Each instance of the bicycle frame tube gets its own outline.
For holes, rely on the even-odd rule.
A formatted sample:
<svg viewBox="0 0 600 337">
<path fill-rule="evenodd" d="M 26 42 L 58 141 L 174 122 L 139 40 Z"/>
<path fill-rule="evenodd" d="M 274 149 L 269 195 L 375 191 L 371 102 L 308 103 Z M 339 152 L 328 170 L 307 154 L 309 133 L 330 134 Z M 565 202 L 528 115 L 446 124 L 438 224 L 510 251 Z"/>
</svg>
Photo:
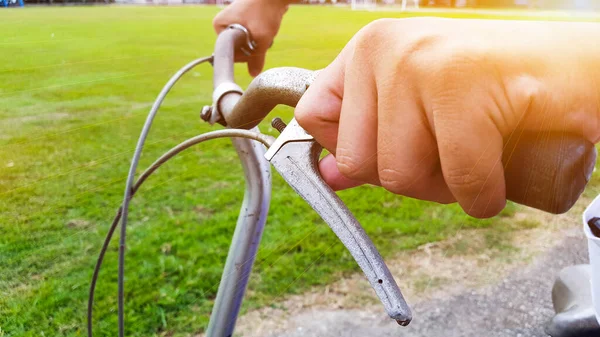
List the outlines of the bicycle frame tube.
<svg viewBox="0 0 600 337">
<path fill-rule="evenodd" d="M 268 211 L 271 194 L 271 184 L 270 165 L 264 158 L 265 149 L 260 143 L 246 139 L 232 139 L 232 140 L 244 169 L 246 181 L 246 187 L 244 199 L 238 219 L 212 312 L 206 335 L 208 337 L 217 337 L 232 336 L 236 321 L 245 292 L 256 254 L 262 235 Z"/>
<path fill-rule="evenodd" d="M 237 138 L 232 141 L 240 159 L 245 173 L 246 183 L 246 188 L 243 202 L 217 294 L 206 333 L 206 337 L 219 337 L 232 336 L 236 321 L 245 292 L 256 254 L 262 235 L 268 211 L 271 194 L 271 177 L 270 164 L 264 159 L 265 149 L 263 145 L 253 140 Z M 228 29 L 219 35 L 216 45 L 214 57 L 214 85 L 215 89 L 224 84 L 235 86 L 233 75 L 234 51 L 245 40 L 245 34 L 239 30 Z M 225 112 L 233 108 L 241 96 L 241 92 L 232 91 L 224 94 L 216 104 L 220 104 L 220 109 Z"/>
</svg>

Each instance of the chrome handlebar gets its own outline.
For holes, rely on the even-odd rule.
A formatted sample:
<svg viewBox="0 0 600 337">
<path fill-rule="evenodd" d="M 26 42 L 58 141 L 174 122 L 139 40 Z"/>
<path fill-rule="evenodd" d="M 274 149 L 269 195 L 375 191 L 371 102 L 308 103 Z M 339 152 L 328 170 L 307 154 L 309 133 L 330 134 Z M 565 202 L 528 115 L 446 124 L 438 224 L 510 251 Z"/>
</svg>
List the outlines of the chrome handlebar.
<svg viewBox="0 0 600 337">
<path fill-rule="evenodd" d="M 403 325 L 407 325 L 413 316 L 390 272 L 377 250 L 358 222 L 339 198 L 322 180 L 316 166 L 321 147 L 293 120 L 271 149 L 271 154 L 265 156 L 264 147 L 251 140 L 243 139 L 233 140 L 246 173 L 247 184 L 244 202 L 237 225 L 207 331 L 207 337 L 231 336 L 263 229 L 269 202 L 270 192 L 264 189 L 270 188 L 270 176 L 269 161 L 298 194 L 302 196 L 328 224 L 348 249 L 367 276 L 389 315 Z M 213 105 L 203 110 L 202 118 L 211 124 L 218 123 L 231 128 L 251 129 L 256 127 L 276 105 L 283 104 L 294 107 L 316 76 L 316 71 L 289 67 L 269 70 L 258 76 L 250 85 L 245 93 L 234 81 L 233 68 L 235 50 L 250 45 L 251 35 L 237 24 L 222 32 L 217 39 L 214 56 Z M 293 146 L 287 146 L 285 139 L 295 137 L 296 133 L 307 134 L 305 138 L 292 140 Z M 259 209 L 265 216 L 251 217 Z M 253 151 L 247 151 L 247 146 L 254 146 Z M 303 170 L 310 170 L 304 175 L 298 174 Z M 246 204 L 254 204 L 251 211 Z M 262 184 L 256 184 L 252 182 L 261 180 Z"/>
<path fill-rule="evenodd" d="M 271 196 L 271 177 L 270 164 L 264 159 L 265 149 L 263 145 L 250 139 L 232 138 L 232 142 L 241 161 L 245 176 L 246 185 L 243 203 L 241 207 L 228 255 L 206 333 L 206 337 L 219 337 L 232 336 L 256 254 L 262 235 L 268 212 Z M 242 96 L 243 91 L 235 84 L 233 68 L 235 49 L 253 46 L 251 37 L 245 28 L 234 25 L 221 33 L 217 39 L 214 56 L 214 79 L 213 106 L 203 108 L 202 119 L 212 124 L 216 123 L 225 124 L 221 114 L 227 116 L 229 111 L 236 105 Z"/>
</svg>

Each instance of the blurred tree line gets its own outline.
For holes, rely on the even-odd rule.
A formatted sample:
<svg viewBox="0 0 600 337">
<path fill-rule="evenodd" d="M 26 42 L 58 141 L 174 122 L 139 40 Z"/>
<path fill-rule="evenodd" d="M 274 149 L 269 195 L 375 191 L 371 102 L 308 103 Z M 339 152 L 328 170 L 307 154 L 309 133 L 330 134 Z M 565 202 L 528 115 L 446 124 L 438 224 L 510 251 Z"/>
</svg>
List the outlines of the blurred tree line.
<svg viewBox="0 0 600 337">
<path fill-rule="evenodd" d="M 547 9 L 569 9 L 592 10 L 600 10 L 600 0 L 419 0 L 419 5 L 423 7 L 448 7 L 452 8 L 457 7 L 486 8 L 524 8 Z M 178 3 L 216 4 L 217 0 L 25 0 L 25 3 L 32 4 L 71 4 L 118 3 L 159 4 Z M 327 4 L 335 3 L 342 4 L 351 2 L 351 0 L 304 0 L 303 4 Z M 376 0 L 378 4 L 389 5 L 399 5 L 402 0 Z M 225 2 L 229 2 L 233 0 L 225 0 Z"/>
<path fill-rule="evenodd" d="M 524 8 L 547 9 L 570 9 L 593 10 L 600 10 L 600 0 L 419 0 L 419 5 L 423 7 L 448 7 L 452 8 L 457 7 L 488 8 Z M 312 4 L 343 3 L 351 3 L 351 0 L 304 0 L 303 3 Z M 375 0 L 377 4 L 386 5 L 399 5 L 403 0 Z M 412 4 L 412 0 L 408 2 Z"/>
</svg>

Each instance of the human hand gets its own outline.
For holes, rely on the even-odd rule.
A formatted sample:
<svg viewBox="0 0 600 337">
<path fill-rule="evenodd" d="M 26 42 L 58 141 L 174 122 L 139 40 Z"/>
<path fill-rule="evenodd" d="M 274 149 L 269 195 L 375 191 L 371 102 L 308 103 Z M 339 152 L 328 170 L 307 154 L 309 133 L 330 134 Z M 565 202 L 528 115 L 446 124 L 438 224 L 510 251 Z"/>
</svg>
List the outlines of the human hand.
<svg viewBox="0 0 600 337">
<path fill-rule="evenodd" d="M 248 29 L 257 45 L 257 47 L 253 54 L 249 57 L 241 53 L 235 54 L 236 62 L 247 62 L 250 75 L 257 76 L 262 70 L 264 66 L 266 52 L 271 45 L 279 29 L 283 16 L 287 10 L 288 4 L 293 1 L 281 0 L 237 0 L 217 14 L 213 21 L 213 26 L 217 34 L 232 24 L 237 23 L 242 25 Z"/>
<path fill-rule="evenodd" d="M 379 185 L 394 193 L 416 198 L 444 203 L 457 201 L 468 214 L 477 217 L 490 217 L 502 211 L 506 201 L 504 170 L 501 159 L 504 145 L 517 130 L 567 132 L 578 135 L 596 144 L 600 139 L 600 46 L 592 41 L 600 41 L 600 25 L 593 23 L 579 23 L 464 20 L 418 18 L 414 19 L 386 19 L 373 22 L 357 33 L 332 64 L 323 70 L 301 99 L 295 111 L 296 120 L 336 157 L 328 156 L 321 161 L 320 169 L 325 181 L 335 189 L 344 189 L 364 183 Z"/>
</svg>

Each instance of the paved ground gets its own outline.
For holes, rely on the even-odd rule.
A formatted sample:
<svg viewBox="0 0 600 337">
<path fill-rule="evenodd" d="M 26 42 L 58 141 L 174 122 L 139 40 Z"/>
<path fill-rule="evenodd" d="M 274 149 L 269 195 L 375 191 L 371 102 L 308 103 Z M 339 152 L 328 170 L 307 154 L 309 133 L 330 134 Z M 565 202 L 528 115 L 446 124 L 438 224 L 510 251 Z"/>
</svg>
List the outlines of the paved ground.
<svg viewBox="0 0 600 337">
<path fill-rule="evenodd" d="M 579 229 L 574 229 L 557 244 L 536 258 L 526 267 L 515 270 L 505 279 L 475 291 L 466 291 L 441 299 L 427 300 L 413 305 L 414 319 L 409 327 L 402 328 L 376 310 L 369 308 L 362 310 L 307 310 L 291 318 L 293 329 L 270 337 L 328 337 L 341 336 L 348 337 L 371 336 L 436 337 L 547 337 L 542 330 L 553 314 L 551 299 L 551 291 L 555 276 L 563 267 L 587 262 L 587 247 L 583 235 Z"/>
</svg>

